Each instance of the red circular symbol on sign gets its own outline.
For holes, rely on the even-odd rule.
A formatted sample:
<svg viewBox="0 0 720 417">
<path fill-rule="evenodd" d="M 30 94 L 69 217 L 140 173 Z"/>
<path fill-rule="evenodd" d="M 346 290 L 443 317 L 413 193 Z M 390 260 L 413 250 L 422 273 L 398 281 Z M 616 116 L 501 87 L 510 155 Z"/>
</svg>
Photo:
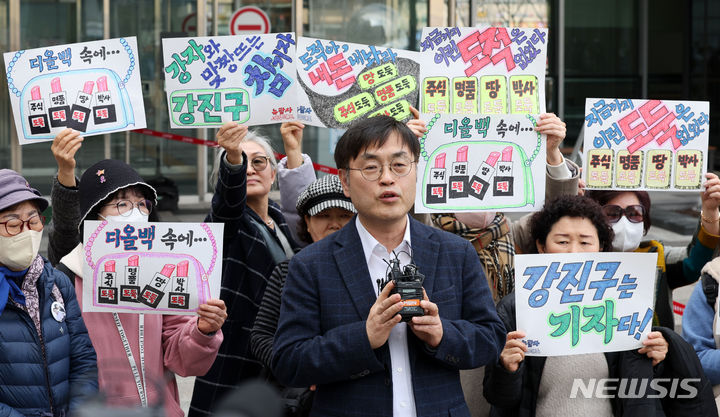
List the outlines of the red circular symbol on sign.
<svg viewBox="0 0 720 417">
<path fill-rule="evenodd" d="M 184 18 L 183 23 L 182 21 L 181 28 L 182 32 L 188 33 L 191 32 L 195 32 L 197 27 L 196 26 L 196 12 L 192 12 Z"/>
<path fill-rule="evenodd" d="M 230 22 L 230 35 L 248 34 L 269 33 L 271 27 L 268 15 L 262 10 L 253 6 L 247 6 L 241 8 L 234 12 Z"/>
</svg>

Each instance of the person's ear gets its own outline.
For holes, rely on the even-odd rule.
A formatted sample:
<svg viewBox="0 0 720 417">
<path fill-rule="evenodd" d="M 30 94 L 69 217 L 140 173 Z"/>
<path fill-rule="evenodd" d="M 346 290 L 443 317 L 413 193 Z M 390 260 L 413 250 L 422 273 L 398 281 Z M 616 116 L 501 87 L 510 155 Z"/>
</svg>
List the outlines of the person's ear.
<svg viewBox="0 0 720 417">
<path fill-rule="evenodd" d="M 350 193 L 349 174 L 349 170 L 345 169 L 340 169 L 338 173 L 343 188 L 343 192 L 346 197 L 350 198 Z"/>
<path fill-rule="evenodd" d="M 536 248 L 539 254 L 545 253 L 545 245 L 543 244 L 538 240 L 535 241 L 536 245 Z"/>
</svg>

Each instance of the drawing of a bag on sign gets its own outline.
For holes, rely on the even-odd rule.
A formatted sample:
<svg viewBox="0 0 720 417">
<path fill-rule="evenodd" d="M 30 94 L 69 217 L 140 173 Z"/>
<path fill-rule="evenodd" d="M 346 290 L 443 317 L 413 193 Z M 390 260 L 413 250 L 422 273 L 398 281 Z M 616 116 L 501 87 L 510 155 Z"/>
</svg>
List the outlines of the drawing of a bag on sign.
<svg viewBox="0 0 720 417">
<path fill-rule="evenodd" d="M 88 69 L 86 70 L 71 70 L 63 72 L 40 75 L 30 80 L 23 89 L 20 98 L 21 118 L 29 122 L 22 127 L 27 139 L 43 139 L 52 138 L 55 134 L 50 131 L 50 127 L 68 127 L 90 135 L 124 128 L 135 123 L 131 101 L 121 79 L 112 69 Z M 82 88 L 73 90 L 67 86 L 82 86 Z M 49 102 L 45 103 L 44 97 L 49 97 Z"/>
<path fill-rule="evenodd" d="M 166 253 L 151 253 L 135 255 L 127 253 L 119 253 L 102 256 L 94 267 L 94 279 L 99 282 L 95 297 L 98 305 L 113 305 L 117 308 L 126 308 L 131 311 L 144 309 L 141 304 L 164 312 L 179 309 L 186 310 L 206 302 L 211 297 L 209 284 L 207 280 L 207 273 L 198 260 L 189 255 Z M 192 286 L 196 286 L 196 291 L 191 291 Z"/>
<path fill-rule="evenodd" d="M 453 209 L 464 210 L 475 209 L 521 207 L 534 204 L 534 191 L 531 170 L 531 164 L 523 148 L 514 143 L 498 141 L 463 141 L 440 146 L 429 157 L 429 163 L 424 174 L 425 192 L 423 196 L 425 206 L 431 208 Z M 447 157 L 455 155 L 455 161 L 451 163 L 447 162 Z M 446 171 L 446 165 L 453 166 L 449 177 Z"/>
</svg>

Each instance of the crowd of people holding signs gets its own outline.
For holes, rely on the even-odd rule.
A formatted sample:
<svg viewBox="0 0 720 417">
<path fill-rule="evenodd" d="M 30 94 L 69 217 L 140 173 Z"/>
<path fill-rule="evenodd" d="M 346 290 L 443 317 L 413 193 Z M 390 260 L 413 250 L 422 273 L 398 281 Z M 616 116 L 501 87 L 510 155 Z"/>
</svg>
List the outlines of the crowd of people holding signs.
<svg viewBox="0 0 720 417">
<path fill-rule="evenodd" d="M 5 53 L 6 72 L 20 144 L 48 141 L 58 169 L 52 184 L 48 258 L 38 255 L 49 202 L 16 171 L 0 171 L 0 416 L 78 415 L 94 406 L 172 416 L 183 416 L 175 375 L 196 376 L 189 415 L 245 415 L 330 416 L 717 416 L 720 402 L 720 333 L 717 324 L 720 263 L 714 255 L 720 242 L 720 178 L 707 170 L 709 103 L 647 99 L 587 98 L 582 168 L 561 153 L 566 123 L 545 108 L 545 63 L 548 41 L 545 28 L 424 28 L 420 52 L 296 36 L 292 33 L 162 39 L 170 126 L 174 128 L 217 127 L 213 201 L 207 216 L 196 223 L 160 223 L 157 191 L 128 164 L 112 159 L 98 161 L 76 177 L 76 156 L 88 136 L 146 127 L 135 38 L 129 37 Z M 670 247 L 644 238 L 651 226 L 650 191 L 686 191 L 702 201 L 697 228 L 688 247 Z M 345 129 L 333 152 L 338 175 L 317 175 L 302 147 L 305 125 Z M 674 331 L 672 289 L 695 284 L 679 334 Z M 278 161 L 270 140 L 248 126 L 278 123 L 286 156 Z M 274 389 L 274 396 L 240 395 L 235 388 L 258 378 Z M 513 223 L 503 212 L 532 212 Z M 274 185 L 280 190 L 280 202 L 269 198 Z"/>
</svg>

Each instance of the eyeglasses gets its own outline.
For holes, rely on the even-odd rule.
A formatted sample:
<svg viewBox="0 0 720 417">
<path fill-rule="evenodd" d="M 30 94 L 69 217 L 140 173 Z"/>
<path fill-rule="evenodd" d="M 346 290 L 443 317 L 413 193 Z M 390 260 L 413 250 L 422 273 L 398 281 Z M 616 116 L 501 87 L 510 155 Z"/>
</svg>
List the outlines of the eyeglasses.
<svg viewBox="0 0 720 417">
<path fill-rule="evenodd" d="M 383 174 L 384 166 L 387 164 L 380 164 L 379 162 L 371 160 L 367 162 L 362 168 L 347 168 L 345 169 L 359 171 L 365 180 L 370 181 L 377 181 Z M 388 165 L 391 172 L 397 177 L 403 177 L 409 174 L 411 170 L 412 164 L 418 162 L 402 157 L 394 158 Z"/>
<path fill-rule="evenodd" d="M 610 223 L 614 223 L 620 220 L 623 215 L 632 223 L 638 223 L 643 222 L 645 213 L 644 205 L 631 205 L 624 208 L 617 205 L 606 205 L 601 208 Z"/>
<path fill-rule="evenodd" d="M 252 168 L 256 171 L 261 171 L 265 170 L 267 166 L 270 159 L 268 156 L 256 156 L 251 160 L 251 164 Z"/>
<path fill-rule="evenodd" d="M 1 222 L 5 229 L 7 236 L 14 236 L 20 234 L 24 230 L 26 223 L 29 230 L 38 231 L 42 231 L 44 227 L 45 220 L 46 220 L 45 216 L 40 215 L 36 215 L 24 221 L 17 218 L 12 219 L 5 222 Z"/>
<path fill-rule="evenodd" d="M 145 215 L 149 215 L 153 208 L 153 203 L 148 200 L 142 200 L 137 202 L 133 202 L 128 200 L 121 200 L 116 203 L 107 204 L 104 206 L 112 206 L 116 207 L 117 214 L 123 216 L 128 216 L 131 214 L 133 207 L 137 207 L 141 213 Z"/>
</svg>

